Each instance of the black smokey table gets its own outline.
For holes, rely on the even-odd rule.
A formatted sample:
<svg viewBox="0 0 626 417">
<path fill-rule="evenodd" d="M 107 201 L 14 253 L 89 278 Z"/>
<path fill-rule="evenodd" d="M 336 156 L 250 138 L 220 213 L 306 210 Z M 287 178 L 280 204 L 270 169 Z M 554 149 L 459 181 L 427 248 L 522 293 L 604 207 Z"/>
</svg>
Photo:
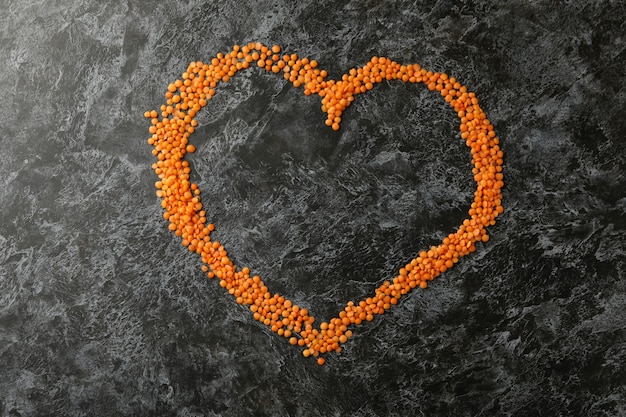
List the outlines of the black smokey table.
<svg viewBox="0 0 626 417">
<path fill-rule="evenodd" d="M 625 89 L 626 7 L 620 2 L 489 2 L 455 1 L 283 2 L 275 1 L 163 2 L 33 1 L 3 0 L 0 21 L 0 111 L 0 174 L 0 415 L 5 416 L 544 416 L 626 416 L 626 282 Z M 385 314 L 358 326 L 340 354 L 328 354 L 322 367 L 259 322 L 200 269 L 201 263 L 168 229 L 154 187 L 153 157 L 144 111 L 160 106 L 167 85 L 179 77 L 189 63 L 252 41 L 281 45 L 286 52 L 314 58 L 335 78 L 377 55 L 451 74 L 475 92 L 499 136 L 504 153 L 504 212 L 489 230 L 490 240 L 423 289 L 413 291 Z M 330 318 L 349 301 L 365 297 L 421 250 L 439 242 L 466 218 L 475 188 L 469 151 L 461 138 L 455 113 L 440 97 L 423 86 L 384 81 L 347 108 L 339 132 L 325 126 L 319 98 L 305 96 L 286 81 L 253 68 L 233 78 L 198 115 L 194 154 L 188 156 L 208 216 L 234 262 L 251 267 L 273 289 L 312 311 L 319 322 Z"/>
</svg>

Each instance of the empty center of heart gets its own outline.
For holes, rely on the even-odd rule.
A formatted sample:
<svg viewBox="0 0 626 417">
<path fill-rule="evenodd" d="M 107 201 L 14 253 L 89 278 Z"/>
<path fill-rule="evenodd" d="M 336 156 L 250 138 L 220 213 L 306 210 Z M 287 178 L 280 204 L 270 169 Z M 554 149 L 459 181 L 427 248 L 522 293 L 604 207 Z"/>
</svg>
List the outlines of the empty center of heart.
<svg viewBox="0 0 626 417">
<path fill-rule="evenodd" d="M 356 100 L 348 111 L 340 133 L 321 126 L 322 115 L 316 97 L 306 97 L 280 79 L 253 70 L 229 82 L 229 92 L 247 88 L 246 93 L 230 97 L 229 107 L 236 110 L 212 117 L 201 112 L 200 127 L 194 134 L 197 151 L 190 159 L 193 181 L 198 183 L 204 194 L 213 196 L 207 211 L 216 222 L 217 232 L 212 235 L 230 249 L 231 260 L 238 265 L 250 265 L 274 291 L 289 297 L 294 303 L 314 310 L 317 319 L 327 321 L 350 300 L 362 299 L 379 285 L 380 278 L 393 274 L 401 264 L 423 248 L 439 242 L 462 221 L 472 199 L 471 158 L 458 133 L 454 111 L 442 100 L 432 100 L 432 93 L 422 86 L 399 83 L 383 84 L 367 94 L 367 102 Z M 211 108 L 222 104 L 221 91 L 210 104 Z"/>
</svg>

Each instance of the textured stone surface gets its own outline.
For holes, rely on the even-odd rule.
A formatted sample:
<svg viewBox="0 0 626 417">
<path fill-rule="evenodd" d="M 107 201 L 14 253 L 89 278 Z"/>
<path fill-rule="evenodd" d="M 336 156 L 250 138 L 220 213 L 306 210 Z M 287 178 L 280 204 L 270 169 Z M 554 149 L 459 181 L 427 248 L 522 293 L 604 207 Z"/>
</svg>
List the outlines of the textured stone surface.
<svg viewBox="0 0 626 417">
<path fill-rule="evenodd" d="M 626 142 L 624 72 L 626 65 L 626 7 L 617 1 L 560 2 L 386 1 L 185 1 L 3 1 L 0 19 L 0 150 L 0 416 L 140 416 L 292 416 L 547 415 L 614 416 L 626 414 L 626 280 Z M 505 155 L 504 214 L 490 231 L 492 239 L 425 289 L 406 296 L 390 312 L 359 328 L 340 355 L 328 355 L 322 368 L 261 325 L 201 271 L 198 257 L 186 251 L 167 229 L 156 197 L 144 111 L 160 106 L 165 88 L 194 60 L 206 60 L 238 43 L 258 41 L 316 59 L 334 78 L 378 55 L 449 73 L 475 91 L 501 139 Z M 469 152 L 459 137 L 456 117 L 439 96 L 418 85 L 384 83 L 356 100 L 346 113 L 339 133 L 326 127 L 318 98 L 307 97 L 280 78 L 253 69 L 235 77 L 200 114 L 200 129 L 192 137 L 199 151 L 190 157 L 215 234 L 237 264 L 249 266 L 275 290 L 310 308 L 319 320 L 329 318 L 350 299 L 363 298 L 420 250 L 440 241 L 464 219 L 473 195 Z"/>
</svg>

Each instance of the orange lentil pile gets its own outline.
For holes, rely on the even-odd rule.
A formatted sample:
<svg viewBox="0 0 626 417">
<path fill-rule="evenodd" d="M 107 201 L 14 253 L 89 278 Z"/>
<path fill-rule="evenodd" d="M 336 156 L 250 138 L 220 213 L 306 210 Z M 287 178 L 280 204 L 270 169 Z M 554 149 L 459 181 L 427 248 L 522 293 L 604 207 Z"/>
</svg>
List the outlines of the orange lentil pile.
<svg viewBox="0 0 626 417">
<path fill-rule="evenodd" d="M 151 165 L 159 179 L 155 184 L 169 227 L 189 250 L 200 255 L 203 263 L 202 269 L 241 304 L 249 306 L 254 318 L 302 349 L 305 357 L 316 357 L 319 364 L 324 364 L 323 353 L 341 351 L 341 347 L 353 334 L 352 329 L 359 324 L 371 321 L 397 303 L 401 297 L 417 287 L 426 288 L 429 282 L 458 262 L 460 258 L 476 250 L 476 242 L 488 242 L 487 226 L 494 225 L 496 217 L 503 211 L 501 200 L 503 154 L 492 125 L 479 105 L 476 95 L 447 74 L 429 71 L 417 64 L 403 65 L 384 57 L 373 57 L 364 67 L 351 69 L 338 80 L 327 79 L 328 74 L 315 61 L 292 54 L 282 54 L 279 46 L 268 47 L 260 43 L 250 43 L 244 46 L 235 45 L 229 53 L 218 53 L 209 63 L 191 62 L 183 76 L 168 86 L 165 93 L 166 101 L 159 109 L 145 112 L 144 116 L 151 121 L 149 142 L 158 161 Z M 424 83 L 429 90 L 436 91 L 455 109 L 460 120 L 461 135 L 470 149 L 474 166 L 472 172 L 477 186 L 469 214 L 457 231 L 448 235 L 441 244 L 423 251 L 399 270 L 393 279 L 384 281 L 371 296 L 359 301 L 350 301 L 336 317 L 315 327 L 315 319 L 306 308 L 302 308 L 280 294 L 272 293 L 262 279 L 248 268 L 234 265 L 222 244 L 210 237 L 215 228 L 208 220 L 202 204 L 198 185 L 190 182 L 191 167 L 183 156 L 196 150 L 188 141 L 198 124 L 195 117 L 216 92 L 218 84 L 228 81 L 239 71 L 250 67 L 262 68 L 271 73 L 280 74 L 296 87 L 302 87 L 305 95 L 319 95 L 322 99 L 322 111 L 327 114 L 326 124 L 335 130 L 339 129 L 343 112 L 358 94 L 365 93 L 384 80 L 398 80 L 411 83 Z"/>
</svg>

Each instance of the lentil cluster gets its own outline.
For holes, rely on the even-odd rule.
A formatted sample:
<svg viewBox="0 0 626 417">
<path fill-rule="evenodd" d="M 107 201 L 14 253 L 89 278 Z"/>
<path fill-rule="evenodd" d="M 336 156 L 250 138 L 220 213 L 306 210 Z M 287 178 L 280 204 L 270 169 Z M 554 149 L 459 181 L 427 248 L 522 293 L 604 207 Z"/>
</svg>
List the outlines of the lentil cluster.
<svg viewBox="0 0 626 417">
<path fill-rule="evenodd" d="M 338 80 L 327 79 L 328 74 L 313 60 L 293 54 L 282 54 L 279 46 L 268 47 L 260 43 L 250 43 L 244 46 L 235 45 L 229 53 L 219 53 L 209 63 L 191 62 L 183 77 L 169 85 L 165 94 L 166 101 L 159 110 L 146 111 L 144 116 L 151 121 L 149 143 L 157 160 L 152 166 L 159 179 L 155 184 L 169 227 L 189 250 L 200 255 L 208 278 L 217 278 L 220 285 L 241 304 L 249 306 L 254 318 L 269 327 L 274 332 L 288 339 L 289 343 L 303 348 L 303 355 L 315 357 L 320 365 L 324 363 L 323 353 L 341 351 L 341 347 L 352 335 L 354 326 L 371 321 L 397 303 L 401 297 L 417 287 L 427 288 L 429 282 L 458 262 L 460 258 L 476 250 L 476 242 L 488 242 L 487 226 L 494 225 L 496 217 L 503 211 L 501 200 L 503 154 L 492 125 L 479 105 L 476 95 L 447 74 L 429 71 L 417 64 L 403 65 L 384 57 L 373 57 L 364 67 L 351 69 Z M 315 327 L 315 319 L 306 308 L 301 308 L 280 294 L 272 293 L 262 279 L 248 268 L 234 265 L 222 244 L 210 237 L 215 225 L 208 222 L 201 200 L 199 185 L 190 182 L 191 165 L 184 158 L 185 154 L 195 152 L 195 146 L 188 141 L 198 124 L 195 117 L 215 93 L 220 82 L 227 82 L 239 71 L 250 67 L 258 67 L 282 76 L 296 87 L 302 87 L 305 95 L 318 94 L 322 99 L 322 111 L 327 114 L 326 124 L 335 130 L 339 129 L 343 112 L 358 94 L 365 93 L 384 80 L 399 80 L 410 83 L 424 83 L 429 90 L 436 91 L 455 109 L 460 120 L 460 132 L 472 154 L 474 180 L 477 186 L 467 218 L 456 232 L 450 234 L 438 245 L 423 251 L 399 270 L 393 279 L 384 281 L 371 296 L 359 301 L 350 301 L 336 317 Z"/>
</svg>

